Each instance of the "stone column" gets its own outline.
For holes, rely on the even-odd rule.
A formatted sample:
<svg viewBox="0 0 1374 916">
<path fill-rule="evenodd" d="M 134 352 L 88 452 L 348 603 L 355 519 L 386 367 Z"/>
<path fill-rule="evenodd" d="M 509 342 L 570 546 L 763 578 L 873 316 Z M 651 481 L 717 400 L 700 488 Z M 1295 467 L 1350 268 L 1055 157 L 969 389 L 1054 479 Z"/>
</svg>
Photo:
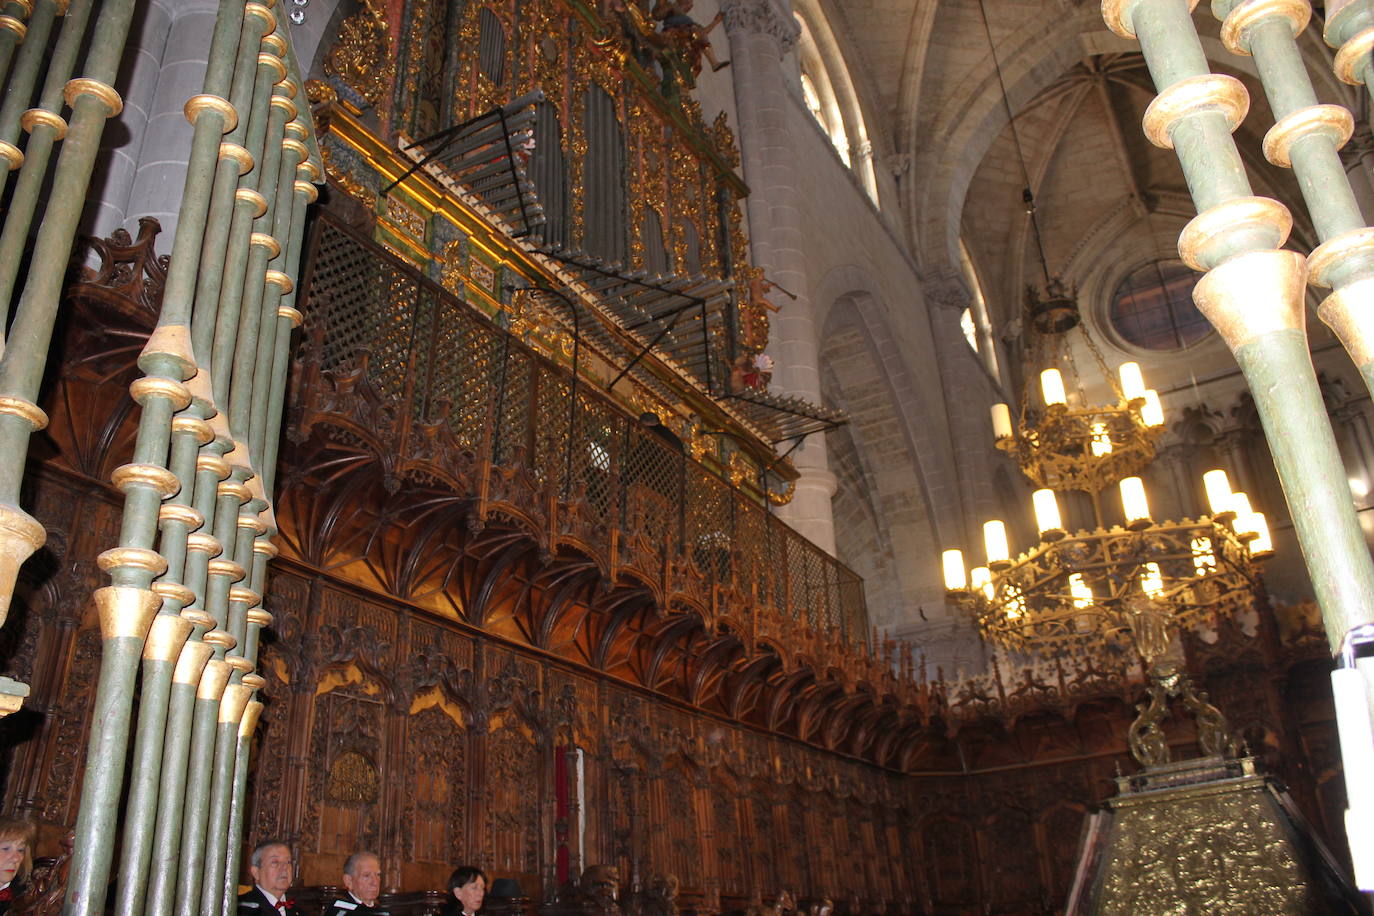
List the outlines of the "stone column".
<svg viewBox="0 0 1374 916">
<path fill-rule="evenodd" d="M 136 219 L 144 213 L 127 213 L 132 187 L 144 146 L 144 139 L 174 18 L 178 12 L 176 0 L 153 0 L 137 8 L 125 56 L 116 86 L 124 101 L 122 112 L 104 135 L 97 175 L 89 187 L 90 205 L 82 231 L 98 237 L 108 237 L 116 228 L 127 227 L 136 232 Z"/>
<path fill-rule="evenodd" d="M 784 392 L 820 403 L 818 328 L 809 289 L 801 243 L 804 229 L 798 203 L 804 182 L 796 156 L 790 125 L 791 104 L 782 58 L 794 48 L 800 30 L 783 0 L 723 0 L 721 7 L 729 39 L 744 176 L 751 189 L 747 204 L 753 259 L 773 281 L 797 295 L 796 301 L 782 299 L 782 310 L 771 320 L 772 336 L 769 349 L 777 364 L 772 383 Z M 778 513 L 798 532 L 833 555 L 835 546 L 831 499 L 836 489 L 836 476 L 829 471 L 824 438 L 814 435 L 792 455 L 800 475 L 793 500 Z"/>
<path fill-rule="evenodd" d="M 192 133 L 183 110 L 186 100 L 200 91 L 218 5 L 214 0 L 178 0 L 174 3 L 155 2 L 150 5 L 134 73 L 147 73 L 138 77 L 146 107 L 128 127 L 132 136 L 120 149 L 138 150 L 128 174 L 113 171 L 103 193 L 99 228 L 119 213 L 126 228 L 135 228 L 139 217 L 152 216 L 161 221 L 160 245 L 169 251 L 180 206 Z M 152 27 L 160 22 L 161 32 Z M 156 54 L 156 62 L 146 59 Z"/>
<path fill-rule="evenodd" d="M 973 303 L 962 278 L 952 271 L 942 276 L 926 279 L 922 286 L 939 364 L 952 464 L 955 469 L 958 492 L 943 504 L 954 507 L 961 517 L 935 519 L 945 547 L 961 546 L 973 556 L 977 556 L 982 545 L 982 522 L 992 518 L 1005 518 L 1012 508 L 1001 505 L 1001 500 L 1014 499 L 1016 494 L 994 494 L 989 450 L 994 449 L 990 415 L 992 384 L 978 363 L 979 357 L 969 346 L 962 327 L 962 315 Z M 932 505 L 932 510 L 938 513 L 939 505 Z"/>
</svg>

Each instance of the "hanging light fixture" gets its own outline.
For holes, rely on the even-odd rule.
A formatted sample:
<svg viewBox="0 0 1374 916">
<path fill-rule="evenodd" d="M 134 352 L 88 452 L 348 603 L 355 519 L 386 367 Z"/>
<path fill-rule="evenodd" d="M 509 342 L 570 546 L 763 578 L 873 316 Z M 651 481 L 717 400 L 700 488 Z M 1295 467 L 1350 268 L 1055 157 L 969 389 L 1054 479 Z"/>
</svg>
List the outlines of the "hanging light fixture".
<svg viewBox="0 0 1374 916">
<path fill-rule="evenodd" d="M 1212 514 L 1182 521 L 1157 520 L 1140 473 L 1153 460 L 1165 420 L 1157 393 L 1147 387 L 1138 363 L 1125 362 L 1114 376 L 1084 328 L 1073 293 L 1048 270 L 1029 186 L 1023 193 L 1044 279 L 1043 290 L 1031 290 L 1027 310 L 1028 355 L 1019 418 L 1003 403 L 991 407 L 997 445 L 1015 457 L 1026 475 L 1039 486 L 1031 498 L 1040 538 L 1028 549 L 1014 554 L 1002 519 L 984 524 L 986 564 L 966 573 L 962 551 L 944 551 L 947 596 L 976 620 L 984 637 L 1009 649 L 1046 655 L 1138 652 L 1146 661 L 1153 694 L 1196 696 L 1169 649 L 1172 631 L 1211 622 L 1251 605 L 1257 561 L 1273 552 L 1263 513 L 1254 512 L 1245 493 L 1233 492 L 1223 470 L 1210 471 L 1202 478 Z M 1065 334 L 1079 331 L 1117 401 L 1109 406 L 1086 406 Z M 1058 490 L 1086 493 L 1093 517 L 1090 529 L 1070 530 Z M 1103 493 L 1113 487 L 1120 492 L 1120 510 L 1104 514 Z M 1014 141 L 1017 132 L 1003 85 L 1003 99 Z M 990 49 L 994 46 L 983 12 Z"/>
</svg>

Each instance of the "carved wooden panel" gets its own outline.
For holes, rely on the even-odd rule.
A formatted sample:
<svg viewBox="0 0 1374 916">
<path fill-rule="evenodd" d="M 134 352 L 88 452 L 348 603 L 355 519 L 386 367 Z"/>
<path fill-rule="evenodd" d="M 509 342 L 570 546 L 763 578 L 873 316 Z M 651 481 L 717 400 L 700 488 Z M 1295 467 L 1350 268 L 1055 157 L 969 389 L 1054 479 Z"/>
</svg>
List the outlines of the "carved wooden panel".
<svg viewBox="0 0 1374 916">
<path fill-rule="evenodd" d="M 383 767 L 387 764 L 382 740 L 384 707 L 368 690 L 376 685 L 365 682 L 335 689 L 316 699 L 310 749 L 311 766 L 307 786 L 308 797 L 302 840 L 303 850 L 317 854 L 314 860 L 320 869 L 312 879 L 321 882 L 335 878 L 328 866 L 341 867 L 343 860 L 355 850 L 376 848 L 381 837 Z"/>
<path fill-rule="evenodd" d="M 404 795 L 400 834 L 403 846 L 405 867 L 403 886 L 435 886 L 444 880 L 453 863 L 469 860 L 472 850 L 465 848 L 464 813 L 468 787 L 467 756 L 468 738 L 459 709 L 436 692 L 416 700 L 422 710 L 410 716 L 407 725 L 407 790 Z"/>
</svg>

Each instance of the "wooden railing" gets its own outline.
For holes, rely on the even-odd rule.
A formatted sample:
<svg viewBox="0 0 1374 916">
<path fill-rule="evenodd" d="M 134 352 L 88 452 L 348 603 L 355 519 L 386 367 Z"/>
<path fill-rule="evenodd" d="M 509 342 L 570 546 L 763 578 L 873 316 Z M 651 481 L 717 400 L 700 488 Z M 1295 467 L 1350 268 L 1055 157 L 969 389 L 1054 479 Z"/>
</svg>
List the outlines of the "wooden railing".
<svg viewBox="0 0 1374 916">
<path fill-rule="evenodd" d="M 690 457 L 672 434 L 642 425 L 588 381 L 556 365 L 496 323 L 373 242 L 353 232 L 325 214 L 311 235 L 304 299 L 306 334 L 296 436 L 320 424 L 343 423 L 379 449 L 395 484 L 410 476 L 441 480 L 458 493 L 473 497 L 480 524 L 493 517 L 524 523 L 550 553 L 571 547 L 593 558 L 613 582 L 629 577 L 653 590 L 662 607 L 693 606 L 758 639 L 785 641 L 795 648 L 804 632 L 814 642 L 867 656 L 868 623 L 861 578 L 772 515 L 763 504 Z"/>
</svg>

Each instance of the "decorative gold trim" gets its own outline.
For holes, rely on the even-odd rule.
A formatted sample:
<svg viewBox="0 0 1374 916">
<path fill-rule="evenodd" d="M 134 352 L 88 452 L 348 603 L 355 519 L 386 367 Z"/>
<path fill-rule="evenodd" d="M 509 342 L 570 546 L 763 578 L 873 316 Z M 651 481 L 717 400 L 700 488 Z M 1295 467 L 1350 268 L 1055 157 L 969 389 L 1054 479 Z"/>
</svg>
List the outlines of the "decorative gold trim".
<svg viewBox="0 0 1374 916">
<path fill-rule="evenodd" d="M 192 506 L 179 503 L 166 502 L 161 505 L 159 511 L 159 524 L 174 522 L 182 524 L 188 528 L 188 532 L 198 530 L 204 523 L 204 514 Z"/>
<path fill-rule="evenodd" d="M 242 565 L 231 560 L 217 559 L 209 560 L 208 567 L 208 574 L 212 576 L 225 576 L 232 582 L 240 581 L 245 577 L 246 573 Z"/>
<path fill-rule="evenodd" d="M 277 285 L 280 289 L 279 295 L 285 295 L 289 293 L 293 290 L 294 286 L 290 276 L 280 270 L 270 269 L 266 271 L 264 280 L 266 284 L 270 284 Z"/>
<path fill-rule="evenodd" d="M 280 109 L 285 112 L 288 122 L 297 117 L 298 109 L 292 99 L 284 95 L 278 95 L 274 94 L 271 98 L 270 104 L 272 108 Z"/>
<path fill-rule="evenodd" d="M 27 33 L 27 27 L 24 22 L 14 17 L 6 15 L 0 15 L 0 29 L 11 31 L 16 35 L 16 42 L 22 41 Z"/>
<path fill-rule="evenodd" d="M 227 99 L 211 94 L 200 94 L 191 97 L 185 104 L 184 109 L 185 118 L 194 126 L 200 114 L 205 111 L 219 112 L 223 120 L 222 133 L 229 133 L 237 127 L 238 117 L 235 107 Z"/>
<path fill-rule="evenodd" d="M 292 306 L 279 306 L 277 310 L 277 316 L 289 320 L 293 328 L 301 327 L 303 321 L 303 316 L 301 312 Z"/>
<path fill-rule="evenodd" d="M 192 434 L 200 445 L 208 444 L 213 438 L 213 432 L 207 422 L 200 417 L 188 416 L 176 416 L 172 422 L 172 430 L 174 434 Z"/>
<path fill-rule="evenodd" d="M 232 586 L 228 595 L 231 602 L 240 602 L 249 607 L 251 607 L 259 602 L 261 597 L 257 592 L 245 587 L 239 586 Z"/>
<path fill-rule="evenodd" d="M 115 487 L 126 493 L 134 486 L 147 486 L 156 490 L 164 500 L 180 491 L 181 485 L 175 474 L 163 467 L 145 464 L 125 464 L 115 469 L 111 475 L 111 480 Z"/>
<path fill-rule="evenodd" d="M 246 741 L 251 739 L 255 731 L 262 712 L 264 708 L 264 703 L 254 700 L 249 702 L 245 708 L 244 714 L 240 721 L 238 736 L 241 741 Z"/>
<path fill-rule="evenodd" d="M 1363 257 L 1366 261 L 1374 252 L 1374 228 L 1364 227 L 1342 233 L 1326 241 L 1313 250 L 1307 259 L 1307 268 L 1310 282 L 1314 285 L 1325 287 L 1333 286 L 1327 274 L 1333 267 L 1352 257 Z"/>
<path fill-rule="evenodd" d="M 217 556 L 222 552 L 222 546 L 219 540 L 212 535 L 202 532 L 194 532 L 187 535 L 187 550 L 203 552 L 212 557 Z"/>
<path fill-rule="evenodd" d="M 1102 0 L 1102 16 L 1107 25 L 1114 33 L 1123 38 L 1132 39 L 1136 37 L 1130 15 L 1133 7 L 1141 0 Z M 1189 10 L 1190 14 L 1196 7 L 1199 0 L 1189 0 Z"/>
<path fill-rule="evenodd" d="M 256 220 L 267 212 L 267 201 L 260 193 L 253 189 L 241 187 L 235 190 L 235 203 L 247 203 L 253 207 L 253 216 Z"/>
<path fill-rule="evenodd" d="M 1341 340 L 1355 366 L 1362 369 L 1374 359 L 1374 311 L 1370 311 L 1369 304 L 1374 298 L 1374 277 L 1364 277 L 1346 284 L 1326 297 L 1318 308 L 1318 316 Z"/>
<path fill-rule="evenodd" d="M 1339 79 L 1347 84 L 1359 85 L 1363 82 L 1361 78 L 1355 75 L 1354 70 L 1357 64 L 1363 62 L 1367 63 L 1368 56 L 1374 48 L 1374 26 L 1361 31 L 1341 45 L 1334 58 L 1333 69 Z"/>
<path fill-rule="evenodd" d="M 1305 29 L 1311 17 L 1311 7 L 1308 0 L 1246 0 L 1234 8 L 1223 20 L 1220 34 L 1224 45 L 1232 53 L 1243 56 L 1249 56 L 1244 34 L 1246 29 L 1271 16 L 1279 16 L 1288 20 L 1294 38 Z"/>
<path fill-rule="evenodd" d="M 1292 164 L 1289 150 L 1295 141 L 1313 134 L 1326 134 L 1330 136 L 1337 151 L 1349 141 L 1354 129 L 1353 118 L 1349 110 L 1339 105 L 1319 104 L 1294 111 L 1275 123 L 1263 138 L 1263 151 L 1266 159 L 1276 166 L 1290 168 Z"/>
<path fill-rule="evenodd" d="M 304 195 L 305 199 L 308 204 L 313 203 L 318 199 L 319 193 L 318 188 L 311 181 L 306 181 L 296 180 L 293 184 L 294 192 Z M 298 166 L 297 171 L 299 172 L 301 168 L 312 164 L 307 161 Z"/>
<path fill-rule="evenodd" d="M 1233 352 L 1265 335 L 1279 331 L 1302 330 L 1304 326 L 1304 298 L 1306 263 L 1301 255 L 1291 251 L 1271 249 L 1243 253 L 1210 270 L 1195 286 L 1193 296 L 1196 306 L 1216 328 Z"/>
<path fill-rule="evenodd" d="M 227 479 L 231 472 L 229 465 L 221 456 L 210 454 L 202 454 L 197 457 L 197 472 L 212 472 L 220 480 Z"/>
<path fill-rule="evenodd" d="M 8 170 L 12 171 L 21 167 L 24 160 L 24 153 L 14 145 L 6 141 L 0 141 L 0 156 L 8 161 Z"/>
<path fill-rule="evenodd" d="M 229 142 L 224 142 L 220 144 L 218 156 L 220 160 L 231 159 L 237 163 L 240 176 L 248 173 L 255 165 L 254 157 L 247 149 L 237 144 Z"/>
<path fill-rule="evenodd" d="M 27 421 L 35 432 L 43 430 L 48 425 L 49 419 L 45 412 L 33 403 L 21 398 L 10 396 L 0 396 L 0 415 L 12 415 L 17 416 Z"/>
<path fill-rule="evenodd" d="M 239 514 L 236 520 L 236 527 L 240 529 L 251 530 L 257 535 L 264 534 L 267 530 L 267 523 L 255 514 Z"/>
<path fill-rule="evenodd" d="M 218 719 L 219 724 L 224 725 L 232 724 L 237 728 L 244 711 L 252 695 L 252 689 L 240 682 L 227 685 L 220 700 Z M 235 659 L 240 657 L 232 657 L 226 660 L 232 669 L 237 669 Z"/>
<path fill-rule="evenodd" d="M 212 630 L 216 624 L 215 618 L 204 610 L 199 608 L 188 607 L 183 609 L 180 613 L 182 617 L 192 622 L 194 626 L 203 628 L 207 631 Z"/>
<path fill-rule="evenodd" d="M 165 356 L 177 363 L 182 381 L 193 380 L 198 371 L 191 342 L 189 327 L 184 324 L 161 324 L 153 330 L 139 356 L 138 365 L 148 374 L 156 374 L 159 370 L 152 357 Z"/>
<path fill-rule="evenodd" d="M 101 81 L 85 77 L 69 80 L 64 89 L 64 98 L 69 107 L 75 108 L 76 99 L 81 95 L 91 95 L 97 97 L 108 109 L 107 118 L 117 116 L 123 110 L 123 103 L 120 94 L 111 86 Z"/>
<path fill-rule="evenodd" d="M 194 640 L 184 644 L 173 673 L 173 682 L 182 685 L 197 685 L 201 679 L 202 674 L 213 652 L 213 646 L 200 640 Z"/>
<path fill-rule="evenodd" d="M 283 150 L 293 152 L 298 155 L 298 162 L 308 160 L 309 154 L 308 148 L 301 140 L 291 137 L 287 137 L 282 142 L 282 146 Z"/>
<path fill-rule="evenodd" d="M 271 540 L 262 539 L 254 541 L 253 550 L 256 553 L 262 554 L 271 559 L 279 554 L 279 549 Z"/>
<path fill-rule="evenodd" d="M 1239 80 L 1223 74 L 1199 74 L 1179 81 L 1161 91 L 1149 105 L 1143 119 L 1143 127 L 1149 141 L 1160 148 L 1173 149 L 1170 129 L 1178 120 L 1200 111 L 1219 110 L 1226 116 L 1230 130 L 1234 131 L 1243 120 L 1248 110 L 1249 103 L 1248 92 Z"/>
<path fill-rule="evenodd" d="M 217 492 L 218 497 L 232 496 L 240 503 L 247 503 L 251 498 L 251 494 L 247 486 L 240 482 L 232 480 L 225 480 L 218 485 Z"/>
<path fill-rule="evenodd" d="M 55 113 L 42 108 L 32 108 L 25 111 L 20 119 L 21 127 L 30 134 L 37 126 L 43 125 L 53 128 L 55 135 L 54 140 L 60 140 L 64 138 L 68 129 L 67 121 L 59 115 Z"/>
<path fill-rule="evenodd" d="M 226 661 L 233 670 L 246 674 L 253 670 L 255 664 L 243 656 L 237 655 L 226 657 Z"/>
<path fill-rule="evenodd" d="M 250 238 L 250 245 L 255 246 L 261 246 L 267 249 L 269 256 L 269 260 L 274 259 L 280 255 L 281 249 L 279 242 L 272 236 L 266 233 L 254 232 Z"/>
<path fill-rule="evenodd" d="M 241 683 L 252 690 L 256 690 L 266 685 L 266 679 L 260 675 L 255 673 L 247 673 L 241 678 Z"/>
<path fill-rule="evenodd" d="M 220 659 L 211 659 L 206 663 L 197 688 L 197 700 L 219 701 L 226 686 L 232 670 L 225 661 Z M 203 636 L 204 641 L 213 645 L 209 638 L 224 631 L 213 631 Z M 222 634 L 232 642 L 234 638 L 228 634 Z"/>
<path fill-rule="evenodd" d="M 285 125 L 284 132 L 288 135 L 304 142 L 309 136 L 309 129 L 299 117 L 289 122 Z"/>
<path fill-rule="evenodd" d="M 143 570 L 157 577 L 167 570 L 167 560 L 154 550 L 135 547 L 117 547 L 106 550 L 97 556 L 97 565 L 106 573 L 116 568 L 127 568 Z"/>
<path fill-rule="evenodd" d="M 262 39 L 261 44 L 279 56 L 284 57 L 287 52 L 287 42 L 277 34 L 266 34 Z"/>
<path fill-rule="evenodd" d="M 193 628 L 192 623 L 176 614 L 159 614 L 152 620 L 142 658 L 152 661 L 173 662 L 179 658 L 182 649 Z"/>
<path fill-rule="evenodd" d="M 214 629 L 203 635 L 202 640 L 206 643 L 217 648 L 222 648 L 227 651 L 233 649 L 238 643 L 236 638 L 226 630 L 220 629 Z"/>
<path fill-rule="evenodd" d="M 141 640 L 145 638 L 161 603 L 161 598 L 149 589 L 118 586 L 107 586 L 95 590 L 93 597 L 97 605 L 102 639 L 131 638 Z"/>
<path fill-rule="evenodd" d="M 1216 264 L 1219 255 L 1213 250 L 1216 243 L 1224 241 L 1232 231 L 1240 229 L 1266 229 L 1271 232 L 1272 246 L 1277 248 L 1285 243 L 1292 228 L 1292 216 L 1284 205 L 1270 198 L 1248 197 L 1229 200 L 1200 213 L 1186 225 L 1179 237 L 1179 252 L 1182 259 L 1195 270 L 1206 271 Z"/>
<path fill-rule="evenodd" d="M 182 382 L 159 376 L 144 376 L 130 383 L 130 394 L 133 400 L 142 406 L 146 406 L 147 401 L 155 397 L 161 397 L 171 401 L 174 410 L 179 411 L 185 409 L 191 402 L 191 394 L 189 388 Z"/>
<path fill-rule="evenodd" d="M 184 584 L 170 581 L 159 581 L 152 584 L 150 588 L 165 601 L 173 602 L 184 607 L 195 602 L 195 592 Z M 187 615 L 192 612 L 182 610 L 179 615 L 195 626 L 195 620 Z"/>
<path fill-rule="evenodd" d="M 263 21 L 263 32 L 269 34 L 276 30 L 277 18 L 270 8 L 262 3 L 250 2 L 245 5 L 245 22 L 248 17 L 256 16 Z"/>
<path fill-rule="evenodd" d="M 287 74 L 287 68 L 279 56 L 275 54 L 263 52 L 258 55 L 257 62 L 260 67 L 267 67 L 273 70 L 277 74 L 276 79 L 278 81 L 285 78 Z"/>
<path fill-rule="evenodd" d="M 32 16 L 33 6 L 30 0 L 7 0 L 8 3 L 21 7 L 20 17 L 26 20 Z"/>
<path fill-rule="evenodd" d="M 255 607 L 249 609 L 246 615 L 246 620 L 249 625 L 256 625 L 262 627 L 267 627 L 271 625 L 274 618 L 272 614 L 266 610 L 260 607 Z"/>
</svg>

